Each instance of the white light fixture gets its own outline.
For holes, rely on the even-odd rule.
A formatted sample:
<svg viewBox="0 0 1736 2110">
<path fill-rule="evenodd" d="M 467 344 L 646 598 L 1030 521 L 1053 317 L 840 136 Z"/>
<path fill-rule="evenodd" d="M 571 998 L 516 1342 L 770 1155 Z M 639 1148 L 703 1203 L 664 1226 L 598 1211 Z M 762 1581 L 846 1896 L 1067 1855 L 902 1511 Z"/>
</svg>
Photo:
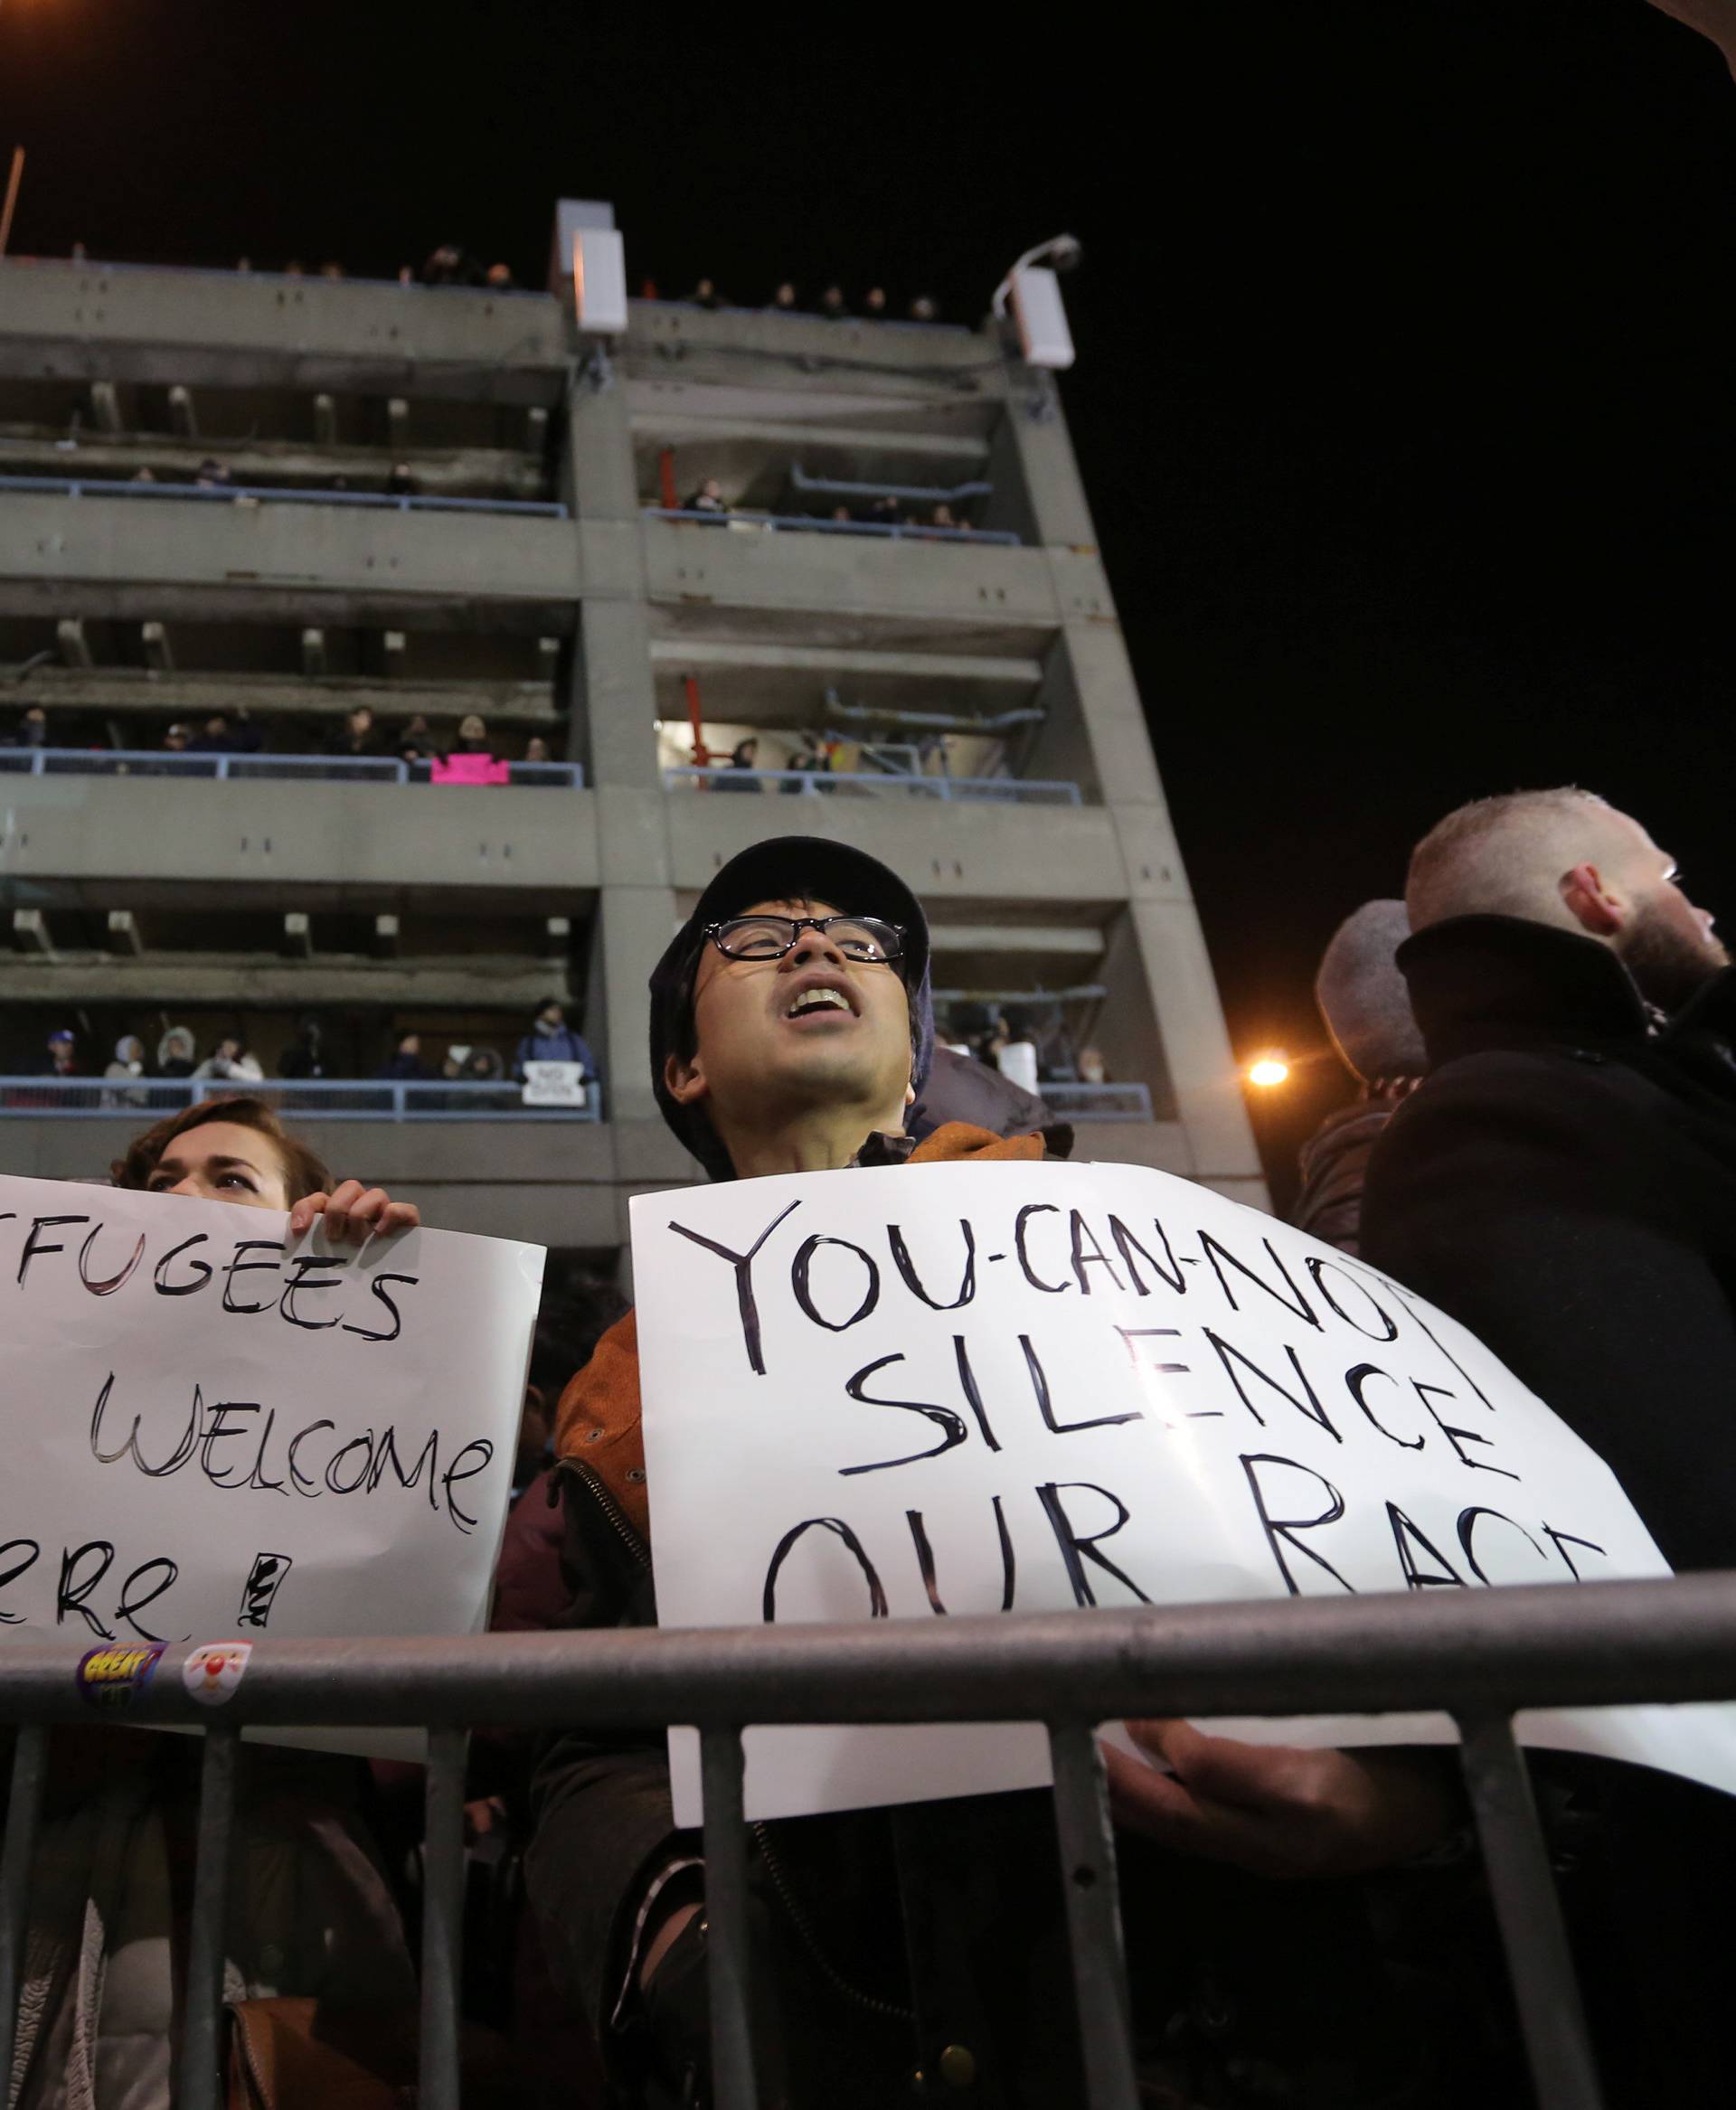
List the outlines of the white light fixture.
<svg viewBox="0 0 1736 2110">
<path fill-rule="evenodd" d="M 1027 250 L 1016 261 L 995 291 L 992 309 L 997 320 L 1005 319 L 1010 301 L 1025 363 L 1055 372 L 1071 367 L 1075 355 L 1057 275 L 1077 266 L 1082 256 L 1082 245 L 1071 234 L 1063 234 Z"/>
</svg>

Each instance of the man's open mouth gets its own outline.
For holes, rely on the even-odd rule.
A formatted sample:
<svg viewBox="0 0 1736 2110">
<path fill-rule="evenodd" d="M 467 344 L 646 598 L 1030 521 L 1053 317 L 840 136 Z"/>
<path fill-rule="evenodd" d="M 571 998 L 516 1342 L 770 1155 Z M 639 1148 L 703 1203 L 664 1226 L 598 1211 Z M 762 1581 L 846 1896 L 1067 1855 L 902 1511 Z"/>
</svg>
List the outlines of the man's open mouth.
<svg viewBox="0 0 1736 2110">
<path fill-rule="evenodd" d="M 847 1016 L 855 1016 L 854 1008 L 847 998 L 841 991 L 827 987 L 818 987 L 803 992 L 794 999 L 784 1013 L 785 1019 L 797 1020 L 820 1015 L 826 1013 L 841 1013 Z"/>
</svg>

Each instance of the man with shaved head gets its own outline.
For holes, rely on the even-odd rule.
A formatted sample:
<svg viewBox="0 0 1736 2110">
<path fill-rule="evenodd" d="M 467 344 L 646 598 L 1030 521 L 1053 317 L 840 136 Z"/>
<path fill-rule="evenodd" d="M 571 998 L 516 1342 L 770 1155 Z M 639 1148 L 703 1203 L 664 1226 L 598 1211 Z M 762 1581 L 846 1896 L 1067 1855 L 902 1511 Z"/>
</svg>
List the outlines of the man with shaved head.
<svg viewBox="0 0 1736 2110">
<path fill-rule="evenodd" d="M 1398 951 L 1432 1072 L 1388 1126 L 1371 1158 L 1363 1225 L 1365 1255 L 1465 1321 L 1594 1446 L 1616 1473 L 1676 1568 L 1736 1566 L 1736 988 L 1710 917 L 1684 895 L 1675 861 L 1637 821 L 1587 791 L 1565 787 L 1484 799 L 1448 815 L 1414 850 L 1405 895 L 1413 936 Z"/>
<path fill-rule="evenodd" d="M 1430 1061 L 1429 1073 L 1389 1123 L 1371 1154 L 1363 1219 L 1363 1255 L 1466 1323 L 1611 1466 L 1673 1567 L 1736 1568 L 1736 978 L 1707 915 L 1684 896 L 1674 860 L 1637 821 L 1587 792 L 1562 788 L 1482 800 L 1448 815 L 1416 848 L 1405 895 L 1413 934 L 1398 951 Z M 1732 1956 L 1728 1900 L 1736 1888 L 1736 1804 L 1707 1789 L 1629 1766 L 1553 1760 L 1554 1795 L 1572 1794 L 1577 1872 L 1566 1885 L 1610 2105 L 1730 2100 L 1727 1988 Z M 1503 1508 L 1499 1482 L 1482 1475 L 1465 1499 Z M 1597 1550 L 1573 1548 L 1584 1578 L 1599 1574 Z"/>
</svg>

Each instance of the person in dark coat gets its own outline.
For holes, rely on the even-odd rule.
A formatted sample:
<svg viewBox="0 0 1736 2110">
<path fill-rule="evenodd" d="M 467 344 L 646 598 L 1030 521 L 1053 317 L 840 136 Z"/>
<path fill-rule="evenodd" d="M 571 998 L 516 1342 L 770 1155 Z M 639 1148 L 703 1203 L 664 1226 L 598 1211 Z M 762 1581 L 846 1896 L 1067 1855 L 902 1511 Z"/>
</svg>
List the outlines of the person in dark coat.
<svg viewBox="0 0 1736 2110">
<path fill-rule="evenodd" d="M 1403 901 L 1382 899 L 1365 903 L 1342 923 L 1324 954 L 1315 985 L 1316 1002 L 1340 1058 L 1360 1086 L 1355 1101 L 1329 1114 L 1303 1145 L 1298 1157 L 1303 1186 L 1288 1218 L 1297 1228 L 1354 1256 L 1359 1250 L 1362 1201 L 1369 1158 L 1388 1121 L 1427 1069 L 1428 1060 L 1395 955 L 1410 930 Z"/>
<path fill-rule="evenodd" d="M 1416 850 L 1406 892 L 1414 935 L 1398 953 L 1433 1068 L 1373 1147 L 1363 1205 L 1363 1256 L 1466 1323 L 1610 1465 L 1665 1557 L 1676 1568 L 1736 1568 L 1736 979 L 1708 917 L 1682 894 L 1674 862 L 1637 822 L 1586 793 L 1564 789 L 1483 801 L 1448 816 Z M 1585 1834 L 1569 1894 L 1610 2104 L 1712 2103 L 1728 2096 L 1729 1898 L 1736 1882 L 1736 1804 L 1693 1784 L 1608 1763 L 1551 1761 L 1582 1810 Z M 1575 1550 L 1588 1578 L 1597 1574 L 1596 1549 Z"/>
<path fill-rule="evenodd" d="M 1432 1848 L 1452 1824 L 1436 1770 L 1401 1754 L 1260 1752 L 1172 1725 L 1142 1725 L 1154 1742 L 1173 1741 L 1175 1773 L 1160 1794 L 1114 1782 L 1118 1812 L 1129 1825 L 1127 1891 L 1144 2068 L 1163 2101 L 1252 2108 L 1281 2088 L 1294 2110 L 1412 2110 L 1443 2102 L 1427 2039 L 1387 1983 L 1358 1886 L 1341 1877 Z M 753 1828 L 750 1879 L 756 2044 L 768 2101 L 873 2110 L 931 2089 L 990 2110 L 1068 2110 L 1083 2100 L 1052 1796 L 1033 1791 L 762 1823 Z M 920 904 L 896 875 L 850 845 L 785 837 L 742 852 L 716 875 L 652 975 L 652 1082 L 665 1120 L 714 1178 L 910 1162 L 1040 1161 L 1044 1141 L 951 1123 L 914 1142 L 908 1115 L 929 1086 L 928 929 Z M 703 1842 L 674 1828 L 665 1742 L 582 1729 L 555 1735 L 540 1763 L 526 1877 L 558 1985 L 593 2021 L 624 2105 L 656 2110 L 709 2100 Z M 656 1623 L 635 1315 L 609 1329 L 561 1402 L 554 1440 L 565 1504 L 566 1625 L 592 1628 Z M 1276 1887 L 1247 1870 L 1244 1842 L 1258 1831 L 1267 1868 L 1326 1879 Z"/>
</svg>

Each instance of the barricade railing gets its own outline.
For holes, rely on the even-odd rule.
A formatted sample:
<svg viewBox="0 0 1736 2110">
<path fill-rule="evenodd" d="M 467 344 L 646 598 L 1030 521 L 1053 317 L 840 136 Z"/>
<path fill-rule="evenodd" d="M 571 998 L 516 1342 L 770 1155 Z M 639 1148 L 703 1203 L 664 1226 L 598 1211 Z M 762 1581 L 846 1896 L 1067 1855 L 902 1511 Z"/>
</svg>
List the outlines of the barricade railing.
<svg viewBox="0 0 1736 2110">
<path fill-rule="evenodd" d="M 435 782 L 431 760 L 406 761 L 389 757 L 364 757 L 33 747 L 0 749 L 0 775 L 169 777 L 190 779 L 348 782 L 429 785 Z M 584 788 L 584 771 L 578 762 L 512 762 L 506 764 L 508 786 Z"/>
<path fill-rule="evenodd" d="M 759 791 L 844 796 L 908 797 L 965 803 L 1080 805 L 1084 802 L 1080 786 L 1073 782 L 1003 777 L 965 777 L 873 771 L 808 771 L 794 769 L 740 769 L 731 765 L 718 768 L 688 766 L 669 767 L 663 771 L 665 789 L 693 788 L 737 794 Z"/>
<path fill-rule="evenodd" d="M 601 1094 L 596 1081 L 587 1086 L 583 1105 L 525 1102 L 524 1086 L 513 1080 L 431 1079 L 249 1079 L 244 1078 L 105 1079 L 0 1075 L 0 1118 L 48 1116 L 78 1118 L 159 1116 L 206 1099 L 247 1096 L 261 1097 L 280 1112 L 325 1120 L 459 1121 L 601 1120 Z"/>
<path fill-rule="evenodd" d="M 568 508 L 560 502 L 347 491 L 314 487 L 236 485 L 180 485 L 157 481 L 141 482 L 125 478 L 81 477 L 73 478 L 21 475 L 0 475 L 0 491 L 62 495 L 73 498 L 118 498 L 216 503 L 247 500 L 262 503 L 333 505 L 412 512 L 458 512 L 568 519 Z"/>
<path fill-rule="evenodd" d="M 1043 1081 L 1039 1086 L 1039 1095 L 1050 1110 L 1075 1123 L 1129 1119 L 1148 1121 L 1154 1117 L 1149 1088 L 1142 1082 L 1090 1084 L 1080 1082 Z"/>
<path fill-rule="evenodd" d="M 1008 547 L 1024 546 L 1015 532 L 960 527 L 949 528 L 854 520 L 839 521 L 815 515 L 789 515 L 744 510 L 721 511 L 648 506 L 642 509 L 647 515 L 675 522 L 693 523 L 715 528 L 755 529 L 769 532 L 805 532 L 896 539 L 961 542 Z"/>
<path fill-rule="evenodd" d="M 825 1626 L 498 1634 L 442 1640 L 261 1640 L 218 1717 L 183 1687 L 184 1644 L 174 1646 L 130 1702 L 127 1720 L 205 1729 L 180 2092 L 180 2110 L 214 2110 L 222 2101 L 223 1921 L 240 1729 L 245 1725 L 428 1728 L 420 2094 L 422 2110 L 457 2110 L 464 1730 L 561 1727 L 657 1734 L 673 1723 L 700 1729 L 713 2094 L 717 2110 L 758 2110 L 750 1988 L 742 1735 L 749 1726 L 1035 1720 L 1048 1727 L 1071 1955 L 1090 2110 L 1137 2110 L 1115 1852 L 1096 1724 L 1125 1719 L 1445 1711 L 1458 1723 L 1460 1762 L 1542 2110 L 1599 2110 L 1599 2085 L 1546 1848 L 1512 1720 L 1518 1709 L 1722 1700 L 1736 1696 L 1736 1573 L 1676 1578 Z M 0 1867 L 0 2071 L 10 2071 L 33 1851 L 46 1768 L 46 1724 L 90 1719 L 77 1686 L 78 1645 L 16 1643 L 0 1651 L 0 1719 L 20 1727 Z"/>
</svg>

